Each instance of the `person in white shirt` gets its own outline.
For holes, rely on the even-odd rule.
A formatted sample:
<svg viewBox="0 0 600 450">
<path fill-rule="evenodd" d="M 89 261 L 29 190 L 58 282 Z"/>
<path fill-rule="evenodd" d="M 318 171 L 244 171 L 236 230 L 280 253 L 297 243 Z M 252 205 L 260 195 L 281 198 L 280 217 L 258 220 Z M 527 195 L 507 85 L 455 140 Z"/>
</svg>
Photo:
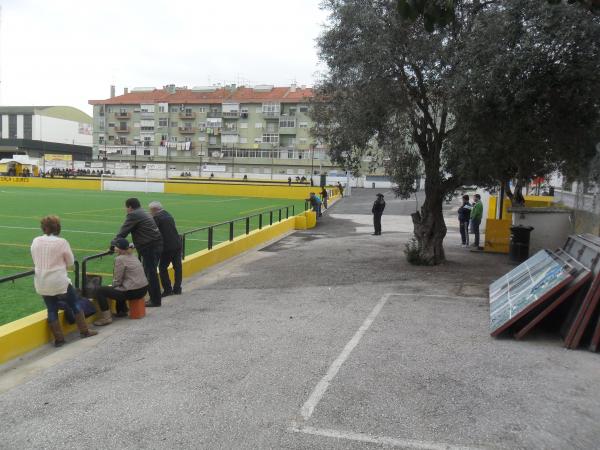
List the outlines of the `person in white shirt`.
<svg viewBox="0 0 600 450">
<path fill-rule="evenodd" d="M 67 268 L 74 264 L 74 257 L 69 244 L 65 239 L 59 237 L 61 229 L 60 220 L 57 216 L 46 216 L 41 221 L 41 229 L 45 235 L 34 238 L 31 247 L 31 253 L 35 269 L 34 284 L 37 293 L 41 295 L 47 307 L 49 325 L 55 340 L 53 344 L 57 347 L 62 346 L 65 342 L 64 336 L 58 320 L 58 301 L 64 298 L 73 312 L 82 338 L 96 335 L 97 332 L 89 329 L 83 312 L 78 306 L 76 292 L 72 285 L 67 273 Z"/>
</svg>

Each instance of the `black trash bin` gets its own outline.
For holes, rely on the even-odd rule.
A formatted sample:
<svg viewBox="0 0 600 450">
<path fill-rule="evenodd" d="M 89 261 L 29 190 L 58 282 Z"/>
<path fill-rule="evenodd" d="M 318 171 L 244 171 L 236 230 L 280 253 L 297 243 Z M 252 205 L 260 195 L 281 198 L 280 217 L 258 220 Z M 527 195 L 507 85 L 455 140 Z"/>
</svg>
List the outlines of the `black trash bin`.
<svg viewBox="0 0 600 450">
<path fill-rule="evenodd" d="M 515 225 L 510 228 L 511 232 L 509 250 L 509 258 L 511 262 L 517 263 L 521 263 L 528 259 L 529 255 L 530 233 L 534 228 L 530 226 Z"/>
<path fill-rule="evenodd" d="M 554 196 L 555 194 L 555 189 L 552 185 L 549 189 L 549 196 Z"/>
</svg>

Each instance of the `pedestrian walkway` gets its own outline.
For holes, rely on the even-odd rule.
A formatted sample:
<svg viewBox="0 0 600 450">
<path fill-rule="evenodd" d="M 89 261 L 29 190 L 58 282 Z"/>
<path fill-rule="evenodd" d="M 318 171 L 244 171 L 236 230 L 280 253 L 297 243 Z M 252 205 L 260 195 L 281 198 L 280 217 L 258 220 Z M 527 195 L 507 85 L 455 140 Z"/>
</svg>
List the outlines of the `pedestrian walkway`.
<svg viewBox="0 0 600 450">
<path fill-rule="evenodd" d="M 461 248 L 453 210 L 447 209 L 450 231 L 446 241 L 448 263 L 437 267 L 414 267 L 406 263 L 402 248 L 410 236 L 410 214 L 415 208 L 415 199 L 404 201 L 387 194 L 382 236 L 371 236 L 369 217 L 375 191 L 358 189 L 325 213 L 315 229 L 295 233 L 255 251 L 251 251 L 187 281 L 182 296 L 166 298 L 163 307 L 139 321 L 122 320 L 100 330 L 99 337 L 75 341 L 60 349 L 47 348 L 28 358 L 0 369 L 0 448 L 328 448 L 341 449 L 378 448 L 382 445 L 426 449 L 451 448 L 594 448 L 599 441 L 600 393 L 597 389 L 600 357 L 587 351 L 565 351 L 559 341 L 539 333 L 526 342 L 489 338 L 487 285 L 510 268 L 504 255 L 473 253 Z"/>
</svg>

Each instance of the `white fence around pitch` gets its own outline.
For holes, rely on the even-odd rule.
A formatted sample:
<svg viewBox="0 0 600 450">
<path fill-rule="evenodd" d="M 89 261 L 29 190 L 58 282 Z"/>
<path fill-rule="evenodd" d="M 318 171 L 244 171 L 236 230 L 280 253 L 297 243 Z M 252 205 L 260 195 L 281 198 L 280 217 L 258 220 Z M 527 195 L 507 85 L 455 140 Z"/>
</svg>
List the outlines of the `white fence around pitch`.
<svg viewBox="0 0 600 450">
<path fill-rule="evenodd" d="M 162 182 L 148 181 L 148 179 L 137 181 L 113 180 L 103 175 L 101 178 L 101 191 L 116 191 L 154 193 L 164 193 L 164 183 Z"/>
</svg>

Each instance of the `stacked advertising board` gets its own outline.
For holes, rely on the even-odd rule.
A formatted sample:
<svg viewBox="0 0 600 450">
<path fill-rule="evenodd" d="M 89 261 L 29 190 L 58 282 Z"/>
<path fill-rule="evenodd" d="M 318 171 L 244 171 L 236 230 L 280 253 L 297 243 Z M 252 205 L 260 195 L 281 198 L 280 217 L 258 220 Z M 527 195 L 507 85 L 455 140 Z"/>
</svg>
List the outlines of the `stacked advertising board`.
<svg viewBox="0 0 600 450">
<path fill-rule="evenodd" d="M 589 234 L 570 236 L 563 248 L 555 251 L 542 250 L 490 285 L 489 291 L 490 305 L 490 332 L 493 337 L 512 333 L 516 339 L 521 339 L 537 326 L 541 326 L 559 333 L 563 339 L 565 347 L 573 349 L 586 344 L 592 352 L 600 350 L 600 238 Z"/>
</svg>

